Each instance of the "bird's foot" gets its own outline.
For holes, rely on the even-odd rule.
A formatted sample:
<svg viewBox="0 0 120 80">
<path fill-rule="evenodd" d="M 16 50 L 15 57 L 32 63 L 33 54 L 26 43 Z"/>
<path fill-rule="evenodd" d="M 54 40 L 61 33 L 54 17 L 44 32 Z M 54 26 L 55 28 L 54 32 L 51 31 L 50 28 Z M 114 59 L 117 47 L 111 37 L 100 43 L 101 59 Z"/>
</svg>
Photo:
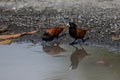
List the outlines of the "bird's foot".
<svg viewBox="0 0 120 80">
<path fill-rule="evenodd" d="M 86 40 L 84 39 L 82 40 L 83 44 Z"/>
<path fill-rule="evenodd" d="M 71 42 L 73 43 L 69 43 L 69 45 L 73 45 L 78 43 L 76 42 Z"/>
<path fill-rule="evenodd" d="M 83 41 L 81 42 L 84 42 L 89 39 L 91 39 L 89 37 L 81 40 Z"/>
</svg>

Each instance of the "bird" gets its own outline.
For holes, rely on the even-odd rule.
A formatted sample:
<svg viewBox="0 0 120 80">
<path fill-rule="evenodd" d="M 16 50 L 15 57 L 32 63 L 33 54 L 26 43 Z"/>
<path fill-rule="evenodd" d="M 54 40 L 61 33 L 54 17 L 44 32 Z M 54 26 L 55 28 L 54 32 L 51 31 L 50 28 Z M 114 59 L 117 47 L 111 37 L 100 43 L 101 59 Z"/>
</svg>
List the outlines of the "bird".
<svg viewBox="0 0 120 80">
<path fill-rule="evenodd" d="M 72 38 L 74 38 L 74 41 L 70 43 L 72 45 L 76 43 L 74 42 L 78 39 L 81 39 L 83 43 L 84 42 L 87 41 L 85 40 L 89 38 L 84 39 L 86 32 L 90 30 L 91 29 L 84 29 L 78 28 L 76 24 L 74 22 L 70 22 L 66 25 L 69 27 L 69 33 Z"/>
<path fill-rule="evenodd" d="M 57 38 L 59 38 L 59 34 L 68 27 L 66 26 L 62 26 L 60 27 L 54 27 L 48 28 L 45 30 L 43 35 L 42 38 L 43 41 L 50 41 L 54 39 L 55 38 L 59 39 Z"/>
</svg>

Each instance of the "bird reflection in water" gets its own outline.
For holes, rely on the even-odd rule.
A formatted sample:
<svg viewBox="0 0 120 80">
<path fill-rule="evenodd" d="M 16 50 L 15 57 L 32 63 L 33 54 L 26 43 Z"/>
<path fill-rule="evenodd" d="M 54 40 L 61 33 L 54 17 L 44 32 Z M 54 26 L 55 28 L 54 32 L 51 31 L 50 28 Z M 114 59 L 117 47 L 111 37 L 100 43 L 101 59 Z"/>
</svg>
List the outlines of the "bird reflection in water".
<svg viewBox="0 0 120 80">
<path fill-rule="evenodd" d="M 81 49 L 79 49 L 75 46 L 72 47 L 75 47 L 76 50 L 72 53 L 70 57 L 71 61 L 71 66 L 70 64 L 69 69 L 76 69 L 78 67 L 79 63 L 80 62 L 81 62 L 83 58 L 86 58 L 84 57 L 88 55 L 88 54 L 82 46 Z"/>
<path fill-rule="evenodd" d="M 61 47 L 60 46 L 59 44 L 55 44 L 53 45 L 44 45 L 43 47 L 43 51 L 47 53 L 49 55 L 55 56 L 60 53 L 67 51 Z"/>
</svg>

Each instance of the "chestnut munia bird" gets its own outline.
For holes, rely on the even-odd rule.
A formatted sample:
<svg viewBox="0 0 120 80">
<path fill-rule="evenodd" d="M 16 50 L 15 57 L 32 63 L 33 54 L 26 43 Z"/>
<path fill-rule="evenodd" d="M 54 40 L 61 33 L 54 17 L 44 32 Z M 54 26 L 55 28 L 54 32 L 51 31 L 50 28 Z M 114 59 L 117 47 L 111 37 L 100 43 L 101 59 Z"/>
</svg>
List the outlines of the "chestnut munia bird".
<svg viewBox="0 0 120 80">
<path fill-rule="evenodd" d="M 77 39 L 81 39 L 83 43 L 86 39 L 84 39 L 84 37 L 87 31 L 91 30 L 89 29 L 84 29 L 78 28 L 76 24 L 72 22 L 69 22 L 68 26 L 69 28 L 69 33 L 71 37 L 75 39 L 72 43 L 69 44 L 74 44 Z"/>
<path fill-rule="evenodd" d="M 58 38 L 60 33 L 65 29 L 67 28 L 67 26 L 63 26 L 61 27 L 55 27 L 49 28 L 45 30 L 43 35 L 42 38 L 43 41 L 50 41 L 54 39 L 55 37 Z"/>
</svg>

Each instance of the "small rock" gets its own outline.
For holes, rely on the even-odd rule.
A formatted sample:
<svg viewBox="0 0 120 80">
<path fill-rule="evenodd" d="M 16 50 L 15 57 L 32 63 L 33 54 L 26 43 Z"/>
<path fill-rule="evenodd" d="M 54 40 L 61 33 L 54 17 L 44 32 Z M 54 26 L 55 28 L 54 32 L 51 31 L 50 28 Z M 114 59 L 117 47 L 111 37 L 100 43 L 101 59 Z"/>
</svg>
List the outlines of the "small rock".
<svg viewBox="0 0 120 80">
<path fill-rule="evenodd" d="M 98 59 L 97 64 L 101 64 L 104 65 L 105 63 L 105 61 L 103 60 L 99 60 Z"/>
</svg>

